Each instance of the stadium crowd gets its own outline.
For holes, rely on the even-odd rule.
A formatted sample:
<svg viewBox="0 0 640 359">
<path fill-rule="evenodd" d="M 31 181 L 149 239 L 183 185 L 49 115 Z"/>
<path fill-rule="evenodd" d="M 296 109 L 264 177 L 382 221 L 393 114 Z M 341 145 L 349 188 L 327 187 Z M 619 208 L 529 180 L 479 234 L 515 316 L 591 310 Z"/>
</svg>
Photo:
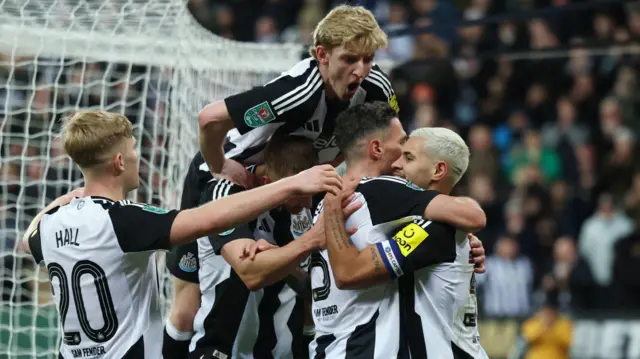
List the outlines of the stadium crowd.
<svg viewBox="0 0 640 359">
<path fill-rule="evenodd" d="M 545 300 L 564 311 L 640 309 L 640 281 L 633 274 L 640 265 L 640 162 L 633 156 L 638 153 L 640 97 L 638 84 L 640 65 L 640 3 L 611 3 L 601 7 L 578 8 L 581 3 L 567 0 L 525 1 L 366 0 L 360 2 L 373 10 L 383 28 L 391 34 L 389 48 L 376 56 L 395 65 L 387 70 L 397 94 L 405 130 L 426 126 L 446 126 L 463 135 L 471 150 L 471 164 L 456 193 L 467 194 L 480 202 L 487 215 L 487 227 L 478 235 L 488 252 L 486 274 L 478 276 L 480 308 L 484 317 L 527 317 Z M 152 164 L 151 143 L 162 143 L 163 134 L 154 129 L 155 119 L 164 119 L 167 89 L 162 73 L 149 74 L 142 68 L 93 64 L 50 62 L 36 73 L 28 65 L 10 70 L 7 55 L 0 54 L 0 103 L 7 104 L 0 118 L 3 138 L 0 145 L 0 249 L 4 271 L 13 271 L 12 255 L 16 239 L 42 205 L 32 200 L 44 193 L 49 200 L 67 191 L 66 183 L 79 180 L 79 173 L 70 171 L 59 142 L 43 143 L 59 126 L 52 113 L 104 103 L 113 111 L 123 111 L 143 133 L 141 200 L 147 200 L 161 189 L 160 163 Z M 237 0 L 209 2 L 202 0 L 189 4 L 205 27 L 224 37 L 241 41 L 308 43 L 313 29 L 332 2 L 279 0 L 257 2 Z M 2 273 L 2 301 L 29 301 L 29 291 L 13 288 L 29 284 L 6 281 L 15 276 Z M 503 14 L 534 10 L 541 7 L 553 9 L 525 20 Z M 154 83 L 146 98 L 138 95 L 143 85 Z M 425 34 L 410 32 L 412 26 L 430 27 Z M 104 78 L 109 80 L 111 93 L 103 99 Z M 31 83 L 46 84 L 31 92 Z M 65 79 L 54 78 L 64 72 Z"/>
</svg>

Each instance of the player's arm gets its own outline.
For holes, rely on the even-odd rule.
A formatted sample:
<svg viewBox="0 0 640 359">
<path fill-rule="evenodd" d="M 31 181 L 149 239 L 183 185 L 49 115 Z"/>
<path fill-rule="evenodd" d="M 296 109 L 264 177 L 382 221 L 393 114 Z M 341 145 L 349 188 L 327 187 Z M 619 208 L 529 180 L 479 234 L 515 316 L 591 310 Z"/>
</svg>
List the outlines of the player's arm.
<svg viewBox="0 0 640 359">
<path fill-rule="evenodd" d="M 424 190 L 401 178 L 392 176 L 383 176 L 362 183 L 359 190 L 366 194 L 368 201 L 375 201 L 379 203 L 374 207 L 385 210 L 380 213 L 372 213 L 373 217 L 384 219 L 375 222 L 385 222 L 412 215 L 422 217 L 430 220 L 449 224 L 456 228 L 466 232 L 474 232 L 486 226 L 486 215 L 480 206 L 473 200 L 469 198 L 444 195 L 434 190 Z"/>
<path fill-rule="evenodd" d="M 229 131 L 234 128 L 242 135 L 255 130 L 255 135 L 250 138 L 251 146 L 258 146 L 264 144 L 280 125 L 286 122 L 297 121 L 302 125 L 312 113 L 313 108 L 308 108 L 307 101 L 318 93 L 322 83 L 320 74 L 311 67 L 304 74 L 294 77 L 286 75 L 279 77 L 267 84 L 226 98 L 204 107 L 198 115 L 200 134 L 200 148 L 203 156 L 213 173 L 221 173 L 226 161 L 224 147 L 224 143 Z M 231 142 L 234 147 L 245 145 Z"/>
<path fill-rule="evenodd" d="M 211 239 L 217 252 L 219 247 L 223 258 L 228 262 L 250 290 L 257 290 L 283 279 L 289 275 L 294 274 L 301 261 L 310 255 L 312 251 L 324 245 L 325 240 L 323 228 L 313 227 L 300 237 L 284 246 L 257 253 L 254 259 L 245 258 L 245 248 L 253 242 L 253 231 L 245 225 L 228 235 L 218 235 Z"/>
<path fill-rule="evenodd" d="M 424 213 L 424 217 L 433 221 L 448 223 L 465 232 L 473 233 L 482 230 L 486 225 L 486 215 L 478 203 L 474 200 L 468 197 L 457 197 L 441 194 L 431 200 L 425 209 Z"/>
<path fill-rule="evenodd" d="M 181 211 L 173 210 L 161 210 L 150 206 L 122 201 L 113 206 L 109 211 L 114 230 L 122 248 L 125 252 L 163 249 L 167 250 L 172 246 L 188 243 L 211 233 L 220 233 L 257 218 L 262 213 L 281 204 L 291 196 L 316 193 L 325 191 L 336 192 L 341 188 L 341 181 L 335 170 L 328 164 L 314 167 L 287 178 L 250 190 L 235 194 L 207 203 L 196 208 Z"/>
</svg>

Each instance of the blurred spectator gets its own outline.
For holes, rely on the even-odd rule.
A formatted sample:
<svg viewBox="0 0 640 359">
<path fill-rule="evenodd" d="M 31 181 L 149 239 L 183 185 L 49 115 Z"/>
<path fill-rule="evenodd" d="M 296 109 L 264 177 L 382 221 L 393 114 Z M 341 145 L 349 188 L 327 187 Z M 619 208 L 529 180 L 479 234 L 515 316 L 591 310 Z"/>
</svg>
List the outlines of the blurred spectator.
<svg viewBox="0 0 640 359">
<path fill-rule="evenodd" d="M 550 183 L 560 176 L 561 165 L 560 160 L 556 152 L 552 149 L 543 146 L 540 134 L 536 131 L 530 130 L 525 134 L 523 145 L 516 145 L 506 159 L 506 170 L 512 182 L 517 184 L 521 183 L 525 183 L 525 179 L 528 175 L 528 169 L 532 167 L 538 170 L 544 183 Z"/>
<path fill-rule="evenodd" d="M 614 256 L 614 246 L 621 238 L 630 234 L 633 230 L 633 222 L 621 211 L 616 207 L 610 194 L 604 194 L 599 197 L 596 213 L 586 220 L 581 230 L 579 242 L 580 253 L 589 264 L 594 277 L 595 282 L 598 287 L 595 291 L 595 295 L 598 307 L 609 307 L 610 303 L 609 287 L 612 280 L 612 272 Z"/>
<path fill-rule="evenodd" d="M 560 237 L 554 242 L 552 260 L 548 262 L 545 271 L 547 272 L 542 279 L 542 289 L 546 292 L 553 291 L 557 291 L 560 306 L 565 310 L 585 311 L 593 308 L 592 303 L 594 284 L 593 278 L 588 263 L 578 255 L 574 240 L 570 237 Z"/>
<path fill-rule="evenodd" d="M 558 296 L 556 292 L 547 293 L 547 298 L 543 306 L 535 315 L 524 322 L 522 326 L 522 335 L 527 343 L 528 349 L 523 359 L 570 359 L 570 349 L 573 333 L 573 327 L 571 321 L 560 314 L 558 306 Z"/>
<path fill-rule="evenodd" d="M 492 269 L 483 275 L 477 277 L 479 287 L 482 293 L 481 305 L 486 315 L 500 317 L 517 317 L 527 315 L 531 307 L 531 301 L 530 296 L 533 289 L 534 274 L 532 264 L 527 257 L 520 255 L 518 242 L 512 236 L 504 235 L 497 240 L 495 247 L 495 254 L 488 256 L 486 260 L 486 267 Z"/>
</svg>

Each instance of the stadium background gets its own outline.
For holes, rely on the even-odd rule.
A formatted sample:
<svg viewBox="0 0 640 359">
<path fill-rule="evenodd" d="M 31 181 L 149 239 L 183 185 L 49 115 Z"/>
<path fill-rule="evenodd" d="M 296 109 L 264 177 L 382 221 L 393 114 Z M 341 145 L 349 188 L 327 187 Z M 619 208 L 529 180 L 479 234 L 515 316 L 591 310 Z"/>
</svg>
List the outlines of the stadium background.
<svg viewBox="0 0 640 359">
<path fill-rule="evenodd" d="M 542 345 L 552 347 L 561 345 L 563 337 L 572 337 L 571 358 L 640 358 L 640 190 L 640 162 L 638 155 L 640 96 L 640 2 L 547 0 L 362 0 L 361 4 L 371 9 L 390 36 L 390 47 L 376 57 L 390 76 L 397 94 L 403 123 L 407 130 L 423 126 L 445 126 L 455 129 L 467 140 L 472 154 L 469 170 L 456 191 L 479 200 L 487 214 L 488 225 L 479 235 L 488 251 L 487 274 L 479 276 L 480 327 L 482 344 L 492 358 L 519 358 L 537 345 L 528 346 L 522 328 L 542 319 L 538 308 L 546 302 L 556 308 L 573 326 L 558 326 Z M 60 118 L 79 108 L 102 107 L 127 114 L 139 131 L 142 188 L 137 192 L 138 200 L 162 205 L 181 180 L 166 178 L 169 129 L 172 79 L 166 69 L 134 63 L 57 59 L 53 57 L 19 57 L 9 51 L 0 51 L 0 269 L 0 358 L 51 357 L 55 351 L 57 327 L 46 274 L 16 250 L 17 239 L 43 204 L 78 184 L 79 176 L 62 153 L 59 136 Z M 315 25 L 335 2 L 316 0 L 192 0 L 188 6 L 202 26 L 221 37 L 242 42 L 299 44 L 301 57 Z M 237 75 L 225 91 L 232 92 L 266 81 L 269 76 L 256 74 L 250 81 Z M 0 17 L 28 3 L 11 1 L 0 6 Z M 67 1 L 91 8 L 93 1 Z M 195 121 L 195 111 L 180 121 Z"/>
</svg>

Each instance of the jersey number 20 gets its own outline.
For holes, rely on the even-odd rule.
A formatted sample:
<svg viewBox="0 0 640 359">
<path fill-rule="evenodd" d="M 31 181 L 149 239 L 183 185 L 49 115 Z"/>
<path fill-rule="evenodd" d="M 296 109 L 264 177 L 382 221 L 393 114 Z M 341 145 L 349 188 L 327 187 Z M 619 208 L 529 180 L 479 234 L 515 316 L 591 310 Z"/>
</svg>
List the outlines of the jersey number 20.
<svg viewBox="0 0 640 359">
<path fill-rule="evenodd" d="M 88 260 L 83 260 L 76 263 L 71 274 L 71 290 L 75 304 L 76 311 L 79 323 L 82 330 L 89 339 L 97 343 L 102 343 L 107 341 L 114 336 L 118 328 L 118 320 L 104 270 L 100 266 L 93 262 Z M 99 303 L 104 324 L 101 328 L 95 329 L 90 326 L 81 290 L 81 285 L 80 280 L 83 275 L 89 275 L 93 277 Z M 69 287 L 69 283 L 67 275 L 62 267 L 58 263 L 52 262 L 47 265 L 50 281 L 54 278 L 58 279 L 60 287 L 59 312 L 63 330 L 70 302 Z M 69 345 L 78 345 L 81 341 L 79 332 L 70 332 L 64 331 L 64 342 Z"/>
</svg>

